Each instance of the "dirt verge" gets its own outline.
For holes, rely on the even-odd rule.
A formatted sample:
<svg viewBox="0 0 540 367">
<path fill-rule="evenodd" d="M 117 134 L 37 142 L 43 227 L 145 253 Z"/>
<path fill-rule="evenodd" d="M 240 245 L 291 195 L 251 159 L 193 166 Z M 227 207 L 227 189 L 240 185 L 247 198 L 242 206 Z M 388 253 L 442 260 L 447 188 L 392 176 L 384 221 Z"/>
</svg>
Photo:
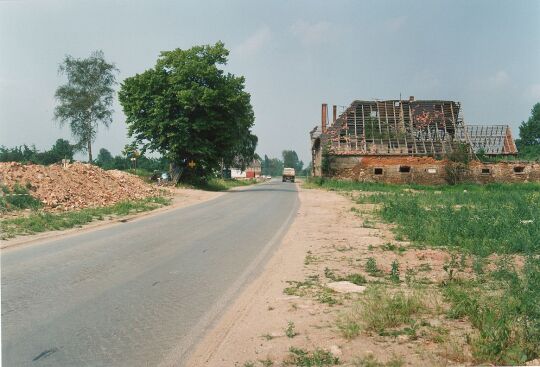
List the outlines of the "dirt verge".
<svg viewBox="0 0 540 367">
<path fill-rule="evenodd" d="M 376 222 L 372 215 L 373 208 L 354 204 L 349 198 L 328 191 L 299 189 L 301 208 L 281 245 L 258 278 L 250 284 L 193 352 L 186 366 L 264 366 L 303 365 L 299 358 L 311 358 L 313 352 L 320 358 L 330 355 L 339 359 L 343 365 L 363 366 L 371 360 L 381 364 L 422 366 L 459 365 L 471 363 L 470 352 L 465 345 L 465 337 L 472 331 L 469 323 L 463 320 L 450 320 L 444 317 L 446 306 L 434 287 L 447 275 L 443 269 L 450 257 L 445 251 L 411 248 L 407 242 L 395 240 L 389 227 Z M 377 323 L 378 309 L 394 297 L 404 297 L 412 305 L 402 320 L 375 330 Z M 341 293 L 331 289 L 335 281 L 353 281 L 367 286 L 367 293 Z M 372 325 L 366 324 L 364 311 L 372 308 Z M 366 263 L 370 258 L 376 265 L 376 271 L 366 271 Z M 392 275 L 397 273 L 397 281 L 392 281 Z M 417 285 L 409 288 L 409 282 Z"/>
</svg>

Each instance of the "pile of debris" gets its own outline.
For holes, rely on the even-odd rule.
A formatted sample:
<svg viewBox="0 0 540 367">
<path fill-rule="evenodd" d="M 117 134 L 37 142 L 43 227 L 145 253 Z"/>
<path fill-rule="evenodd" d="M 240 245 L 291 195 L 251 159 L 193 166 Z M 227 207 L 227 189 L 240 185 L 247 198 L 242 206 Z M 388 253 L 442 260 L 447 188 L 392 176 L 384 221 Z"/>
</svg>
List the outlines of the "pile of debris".
<svg viewBox="0 0 540 367">
<path fill-rule="evenodd" d="M 122 171 L 114 170 L 106 171 L 94 165 L 77 162 L 65 165 L 57 164 L 48 166 L 34 165 L 27 165 L 14 162 L 0 163 L 0 184 L 12 188 L 17 184 L 28 188 L 31 195 L 40 200 L 44 205 L 46 209 L 59 211 L 111 205 L 121 201 L 139 199 L 160 195 L 161 190 L 142 181 L 139 177 Z"/>
</svg>

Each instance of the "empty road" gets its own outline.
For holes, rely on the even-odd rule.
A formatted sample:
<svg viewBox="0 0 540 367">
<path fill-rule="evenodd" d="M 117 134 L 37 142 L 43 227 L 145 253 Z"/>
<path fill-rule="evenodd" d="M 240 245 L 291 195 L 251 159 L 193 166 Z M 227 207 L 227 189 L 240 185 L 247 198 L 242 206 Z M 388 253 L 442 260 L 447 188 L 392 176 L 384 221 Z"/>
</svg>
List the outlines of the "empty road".
<svg viewBox="0 0 540 367">
<path fill-rule="evenodd" d="M 211 201 L 101 228 L 96 230 L 3 250 L 1 255 L 2 337 L 2 366 L 135 366 L 180 365 L 191 348 L 245 283 L 257 274 L 257 270 L 276 247 L 296 212 L 298 201 L 295 184 L 274 181 L 223 194 Z"/>
</svg>

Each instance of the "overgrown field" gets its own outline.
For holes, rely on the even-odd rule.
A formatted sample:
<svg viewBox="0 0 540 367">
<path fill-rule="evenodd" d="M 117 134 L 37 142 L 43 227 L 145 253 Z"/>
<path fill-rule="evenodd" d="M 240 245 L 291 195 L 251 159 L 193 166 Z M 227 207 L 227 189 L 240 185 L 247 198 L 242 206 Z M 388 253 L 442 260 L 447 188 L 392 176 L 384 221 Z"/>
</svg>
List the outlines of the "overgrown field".
<svg viewBox="0 0 540 367">
<path fill-rule="evenodd" d="M 120 202 L 111 206 L 92 208 L 88 208 L 76 211 L 58 213 L 54 213 L 38 210 L 33 210 L 29 215 L 11 218 L 7 218 L 0 220 L 0 239 L 6 239 L 21 235 L 33 234 L 47 231 L 67 229 L 83 225 L 95 220 L 102 220 L 107 217 L 116 216 L 120 216 L 152 210 L 156 208 L 170 203 L 170 199 L 165 197 L 150 197 L 145 199 Z M 38 208 L 32 200 L 25 196 L 20 196 L 25 198 L 30 204 L 20 207 L 21 209 L 25 208 L 36 209 Z"/>
<path fill-rule="evenodd" d="M 405 186 L 350 182 L 331 180 L 316 181 L 312 180 L 309 185 L 330 189 L 350 191 L 355 190 L 374 192 L 372 195 L 359 197 L 357 202 L 381 204 L 382 208 L 379 213 L 383 220 L 397 224 L 396 233 L 398 237 L 403 236 L 418 245 L 440 246 L 460 249 L 472 254 L 480 255 L 518 253 L 524 254 L 540 252 L 540 183 L 520 184 L 462 185 L 450 186 Z"/>
<path fill-rule="evenodd" d="M 350 192 L 357 204 L 376 204 L 375 216 L 381 221 L 392 224 L 396 240 L 408 240 L 414 248 L 436 247 L 450 254 L 450 260 L 442 266 L 447 278 L 435 287 L 449 306 L 445 314 L 448 319 L 467 319 L 476 331 L 466 337 L 475 363 L 518 364 L 540 357 L 540 183 L 517 184 L 467 185 L 445 186 L 393 185 L 325 180 L 310 180 L 304 187 Z M 378 308 L 382 306 L 379 299 Z"/>
</svg>

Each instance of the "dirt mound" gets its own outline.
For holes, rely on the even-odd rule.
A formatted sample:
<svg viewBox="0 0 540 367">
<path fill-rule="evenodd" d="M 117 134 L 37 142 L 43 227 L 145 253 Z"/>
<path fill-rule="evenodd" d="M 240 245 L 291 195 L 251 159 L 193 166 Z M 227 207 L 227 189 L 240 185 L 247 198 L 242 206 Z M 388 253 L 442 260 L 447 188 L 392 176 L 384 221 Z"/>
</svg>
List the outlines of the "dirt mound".
<svg viewBox="0 0 540 367">
<path fill-rule="evenodd" d="M 121 201 L 137 199 L 159 195 L 160 190 L 142 181 L 139 177 L 125 172 L 114 170 L 106 171 L 96 166 L 77 162 L 64 166 L 57 164 L 48 166 L 34 165 L 26 165 L 18 163 L 11 162 L 7 163 L 0 163 L 0 184 L 5 185 L 11 188 L 17 184 L 28 187 L 31 194 L 43 202 L 46 209 L 59 210 L 66 210 L 111 205 Z"/>
</svg>

